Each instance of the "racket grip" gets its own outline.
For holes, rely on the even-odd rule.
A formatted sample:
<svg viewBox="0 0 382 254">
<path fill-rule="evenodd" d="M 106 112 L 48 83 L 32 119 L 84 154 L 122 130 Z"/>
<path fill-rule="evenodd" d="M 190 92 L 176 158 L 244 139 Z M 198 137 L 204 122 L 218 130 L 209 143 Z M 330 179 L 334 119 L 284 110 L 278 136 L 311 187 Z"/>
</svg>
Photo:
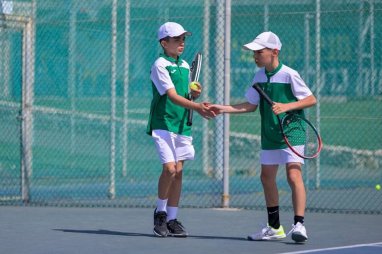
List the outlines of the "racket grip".
<svg viewBox="0 0 382 254">
<path fill-rule="evenodd" d="M 192 124 L 193 112 L 193 110 L 189 110 L 188 118 L 187 125 L 188 126 L 192 126 L 193 122 Z"/>
<path fill-rule="evenodd" d="M 187 123 L 187 126 L 192 126 L 193 112 L 193 110 L 191 109 L 188 110 L 188 116 L 187 121 L 186 125 Z M 193 101 L 193 97 L 192 97 L 191 93 L 189 93 L 188 98 L 190 101 Z"/>
<path fill-rule="evenodd" d="M 253 87 L 266 101 L 269 105 L 273 105 L 274 103 L 270 98 L 262 89 L 256 82 L 253 86 Z"/>
</svg>

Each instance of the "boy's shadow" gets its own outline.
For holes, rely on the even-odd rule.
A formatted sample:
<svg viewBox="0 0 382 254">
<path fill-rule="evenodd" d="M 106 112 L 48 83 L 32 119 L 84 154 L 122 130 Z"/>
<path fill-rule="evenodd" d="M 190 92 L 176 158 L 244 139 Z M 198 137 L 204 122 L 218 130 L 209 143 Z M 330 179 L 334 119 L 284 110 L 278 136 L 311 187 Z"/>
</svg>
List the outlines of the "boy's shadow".
<svg viewBox="0 0 382 254">
<path fill-rule="evenodd" d="M 141 233 L 127 232 L 113 231 L 101 229 L 97 230 L 86 230 L 66 229 L 54 229 L 52 230 L 59 231 L 69 233 L 93 234 L 106 235 L 116 235 L 120 236 L 139 237 L 143 237 L 158 238 L 152 234 Z M 196 235 L 190 235 L 186 238 L 205 239 L 230 240 L 247 241 L 248 241 L 246 238 L 236 237 L 212 236 Z"/>
</svg>

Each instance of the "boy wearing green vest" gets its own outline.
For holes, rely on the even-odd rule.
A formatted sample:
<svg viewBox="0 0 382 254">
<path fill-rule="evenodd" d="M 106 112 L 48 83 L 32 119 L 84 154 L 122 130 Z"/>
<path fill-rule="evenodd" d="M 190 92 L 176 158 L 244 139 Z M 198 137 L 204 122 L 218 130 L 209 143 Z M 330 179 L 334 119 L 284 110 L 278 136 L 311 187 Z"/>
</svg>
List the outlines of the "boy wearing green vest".
<svg viewBox="0 0 382 254">
<path fill-rule="evenodd" d="M 162 172 L 158 184 L 158 197 L 155 211 L 154 212 L 154 227 L 153 231 L 156 236 L 165 237 L 169 235 L 179 237 L 186 237 L 188 234 L 182 224 L 177 220 L 177 216 L 182 184 L 182 172 L 184 161 L 194 159 L 194 148 L 192 144 L 191 127 L 186 125 L 188 109 L 196 110 L 203 118 L 209 119 L 215 116 L 213 112 L 209 110 L 208 103 L 196 103 L 187 99 L 188 98 L 190 78 L 190 67 L 188 63 L 179 56 L 184 52 L 186 36 L 192 35 L 179 24 L 172 22 L 167 22 L 160 27 L 158 31 L 158 40 L 163 49 L 163 53 L 159 57 L 152 66 L 150 76 L 152 83 L 153 97 L 150 109 L 150 115 L 147 128 L 147 133 L 152 136 L 159 156 L 162 164 Z M 200 97 L 201 87 L 198 83 L 199 91 L 190 90 L 194 98 Z"/>
<path fill-rule="evenodd" d="M 271 32 L 265 32 L 260 34 L 251 42 L 243 46 L 244 49 L 253 51 L 253 56 L 256 64 L 260 69 L 254 76 L 252 84 L 258 83 L 275 103 L 272 108 L 260 97 L 258 92 L 253 87 L 249 87 L 245 95 L 246 102 L 234 105 L 211 105 L 211 109 L 216 110 L 217 113 L 237 113 L 254 112 L 259 106 L 261 118 L 261 153 L 260 157 L 261 167 L 261 180 L 264 192 L 268 215 L 268 223 L 266 227 L 255 233 L 248 236 L 248 240 L 273 240 L 282 239 L 286 237 L 283 227 L 280 223 L 279 214 L 279 199 L 276 178 L 278 168 L 280 164 L 286 165 L 287 180 L 292 191 L 292 199 L 294 210 L 294 223 L 290 232 L 294 241 L 299 242 L 305 242 L 308 238 L 304 224 L 304 216 L 306 204 L 306 194 L 301 171 L 301 167 L 304 161 L 290 150 L 284 142 L 278 125 L 278 121 L 275 115 L 281 114 L 293 110 L 301 110 L 316 104 L 316 99 L 310 90 L 297 72 L 279 61 L 279 54 L 282 45 L 277 35 Z"/>
</svg>

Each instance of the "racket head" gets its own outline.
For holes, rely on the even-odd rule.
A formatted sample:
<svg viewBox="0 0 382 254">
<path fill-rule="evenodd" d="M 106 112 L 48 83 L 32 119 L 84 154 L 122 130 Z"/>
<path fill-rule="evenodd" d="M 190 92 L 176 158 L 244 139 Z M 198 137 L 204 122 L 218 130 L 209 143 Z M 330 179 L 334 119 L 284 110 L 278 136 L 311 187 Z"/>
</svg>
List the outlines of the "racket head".
<svg viewBox="0 0 382 254">
<path fill-rule="evenodd" d="M 199 52 L 197 52 L 194 57 L 194 58 L 190 67 L 190 78 L 191 82 L 198 82 L 200 74 L 202 61 L 202 54 Z M 193 122 L 193 110 L 188 110 L 187 125 L 188 126 L 192 126 Z M 190 91 L 188 95 L 189 99 L 189 100 L 193 101 L 194 98 L 192 96 Z"/>
<path fill-rule="evenodd" d="M 311 159 L 316 158 L 319 154 L 322 148 L 322 141 L 320 136 L 317 130 L 312 123 L 303 116 L 299 114 L 295 113 L 287 113 L 281 120 L 280 125 L 284 140 L 290 149 L 297 155 L 302 158 L 307 159 Z"/>
<path fill-rule="evenodd" d="M 190 70 L 190 76 L 191 82 L 196 81 L 200 80 L 199 79 L 201 69 L 202 59 L 202 54 L 199 52 L 195 54 L 194 59 L 191 65 Z"/>
</svg>

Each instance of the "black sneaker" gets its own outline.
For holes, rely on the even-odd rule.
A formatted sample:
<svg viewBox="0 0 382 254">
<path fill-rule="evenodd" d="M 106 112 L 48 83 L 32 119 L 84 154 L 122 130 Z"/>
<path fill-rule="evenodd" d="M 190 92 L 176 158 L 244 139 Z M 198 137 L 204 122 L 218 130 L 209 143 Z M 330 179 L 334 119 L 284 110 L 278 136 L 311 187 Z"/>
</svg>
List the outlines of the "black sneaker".
<svg viewBox="0 0 382 254">
<path fill-rule="evenodd" d="M 168 235 L 176 237 L 187 237 L 188 235 L 188 234 L 185 230 L 184 226 L 176 219 L 172 220 L 171 219 L 168 223 L 167 221 L 167 227 L 169 232 Z"/>
<path fill-rule="evenodd" d="M 162 237 L 166 237 L 168 234 L 169 233 L 166 222 L 167 217 L 167 213 L 163 211 L 156 212 L 156 209 L 154 212 L 154 227 L 153 231 L 156 236 Z"/>
</svg>

